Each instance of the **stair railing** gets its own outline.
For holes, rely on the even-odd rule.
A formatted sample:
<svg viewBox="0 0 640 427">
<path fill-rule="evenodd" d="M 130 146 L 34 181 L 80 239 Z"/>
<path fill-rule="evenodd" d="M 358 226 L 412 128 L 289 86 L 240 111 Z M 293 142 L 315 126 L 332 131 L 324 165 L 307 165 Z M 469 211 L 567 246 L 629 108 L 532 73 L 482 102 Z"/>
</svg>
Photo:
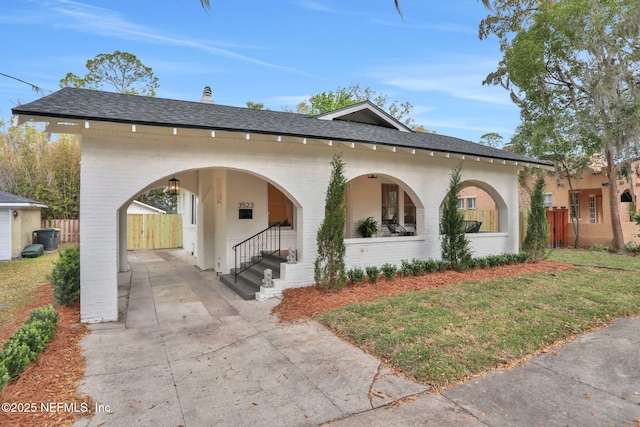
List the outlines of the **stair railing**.
<svg viewBox="0 0 640 427">
<path fill-rule="evenodd" d="M 237 282 L 238 275 L 251 267 L 281 250 L 281 224 L 278 222 L 237 244 L 233 247 L 235 260 L 234 277 L 234 282 Z"/>
</svg>

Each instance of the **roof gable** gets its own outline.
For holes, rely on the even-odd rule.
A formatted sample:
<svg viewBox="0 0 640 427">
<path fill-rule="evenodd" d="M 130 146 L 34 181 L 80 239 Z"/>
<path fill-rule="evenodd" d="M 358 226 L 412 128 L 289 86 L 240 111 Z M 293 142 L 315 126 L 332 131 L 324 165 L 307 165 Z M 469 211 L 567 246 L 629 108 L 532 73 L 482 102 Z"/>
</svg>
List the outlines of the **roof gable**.
<svg viewBox="0 0 640 427">
<path fill-rule="evenodd" d="M 317 118 L 323 120 L 339 120 L 379 126 L 394 129 L 405 132 L 412 132 L 412 130 L 408 127 L 369 101 L 365 101 L 315 116 Z"/>
</svg>

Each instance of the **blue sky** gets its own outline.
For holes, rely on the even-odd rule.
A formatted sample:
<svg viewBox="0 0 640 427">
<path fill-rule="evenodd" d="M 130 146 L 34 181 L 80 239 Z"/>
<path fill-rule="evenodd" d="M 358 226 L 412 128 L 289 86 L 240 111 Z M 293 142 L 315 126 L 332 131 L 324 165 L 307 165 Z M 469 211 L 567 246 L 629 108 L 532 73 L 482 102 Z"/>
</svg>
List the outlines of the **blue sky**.
<svg viewBox="0 0 640 427">
<path fill-rule="evenodd" d="M 295 109 L 297 104 L 311 95 L 357 84 L 387 94 L 390 101 L 409 102 L 414 106 L 412 116 L 416 123 L 439 133 L 477 142 L 484 133 L 497 132 L 508 141 L 519 122 L 518 109 L 512 104 L 506 91 L 498 87 L 483 86 L 481 82 L 496 66 L 501 57 L 496 39 L 479 41 L 478 24 L 488 13 L 478 0 L 427 1 L 423 0 L 401 0 L 404 20 L 396 13 L 392 0 L 274 0 L 268 1 L 212 0 L 209 15 L 201 8 L 199 0 L 12 0 L 4 3 L 0 15 L 0 37 L 3 41 L 0 73 L 11 75 L 43 88 L 47 94 L 59 89 L 59 82 L 69 71 L 83 77 L 86 61 L 101 53 L 112 53 L 117 50 L 133 53 L 159 77 L 158 97 L 199 101 L 205 85 L 211 86 L 215 103 L 245 107 L 247 101 L 260 102 L 272 110 Z M 9 120 L 14 105 L 36 100 L 40 95 L 22 83 L 0 76 L 0 119 Z"/>
</svg>

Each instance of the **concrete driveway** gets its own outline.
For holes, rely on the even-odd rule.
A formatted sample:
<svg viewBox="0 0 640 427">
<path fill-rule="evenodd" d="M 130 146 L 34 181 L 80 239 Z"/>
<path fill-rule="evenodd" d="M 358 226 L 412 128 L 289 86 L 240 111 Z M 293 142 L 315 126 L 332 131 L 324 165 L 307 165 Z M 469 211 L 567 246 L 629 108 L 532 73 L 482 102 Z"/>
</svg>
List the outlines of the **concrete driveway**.
<svg viewBox="0 0 640 427">
<path fill-rule="evenodd" d="M 132 271 L 121 276 L 120 307 L 127 307 L 122 322 L 93 325 L 92 331 L 82 342 L 87 363 L 86 375 L 80 391 L 90 395 L 105 410 L 76 424 L 82 426 L 116 425 L 177 426 L 313 426 L 352 414 L 368 411 L 405 397 L 424 392 L 427 387 L 406 380 L 381 366 L 380 361 L 339 339 L 316 322 L 281 325 L 269 312 L 278 300 L 261 303 L 243 300 L 225 286 L 210 272 L 200 272 L 193 265 L 194 259 L 183 250 L 129 252 L 129 259 Z"/>
<path fill-rule="evenodd" d="M 622 319 L 609 328 L 585 336 L 553 354 L 536 359 L 519 369 L 493 372 L 435 395 L 424 386 L 407 380 L 383 366 L 379 360 L 344 342 L 315 321 L 281 325 L 269 313 L 278 300 L 264 302 L 244 301 L 223 285 L 213 273 L 196 270 L 193 258 L 184 250 L 130 251 L 131 272 L 121 275 L 120 298 L 121 322 L 95 325 L 82 342 L 88 367 L 80 390 L 94 398 L 99 409 L 94 415 L 77 421 L 76 426 L 314 426 L 328 424 L 341 426 L 476 425 L 569 426 L 632 425 L 640 419 L 640 319 Z"/>
</svg>

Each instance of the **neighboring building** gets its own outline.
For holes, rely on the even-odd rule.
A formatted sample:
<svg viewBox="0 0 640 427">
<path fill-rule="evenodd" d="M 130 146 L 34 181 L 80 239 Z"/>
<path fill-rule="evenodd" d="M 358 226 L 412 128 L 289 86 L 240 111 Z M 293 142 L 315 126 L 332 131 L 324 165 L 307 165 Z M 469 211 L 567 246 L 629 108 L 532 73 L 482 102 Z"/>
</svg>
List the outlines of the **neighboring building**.
<svg viewBox="0 0 640 427">
<path fill-rule="evenodd" d="M 166 211 L 144 203 L 134 199 L 127 209 L 127 214 L 166 214 Z"/>
<path fill-rule="evenodd" d="M 22 251 L 25 247 L 33 242 L 33 232 L 41 228 L 41 209 L 48 207 L 39 202 L 25 198 L 6 192 L 0 191 L 0 261 L 2 261 L 21 258 Z"/>
<path fill-rule="evenodd" d="M 610 192 L 606 164 L 600 156 L 595 156 L 589 167 L 571 176 L 571 188 L 567 178 L 560 178 L 554 173 L 547 173 L 545 180 L 544 202 L 548 209 L 568 209 L 568 244 L 573 245 L 575 241 L 575 232 L 571 222 L 573 217 L 579 224 L 579 247 L 588 248 L 597 245 L 609 246 L 612 242 L 611 218 L 609 202 L 609 196 Z M 629 180 L 622 178 L 618 180 L 617 191 L 620 218 L 625 242 L 639 241 L 638 236 L 640 228 L 631 218 L 631 214 L 635 212 L 635 201 L 640 193 L 640 162 L 634 162 L 630 174 Z M 520 209 L 528 211 L 530 204 L 530 196 L 534 183 L 531 177 L 522 182 L 520 194 Z"/>
<path fill-rule="evenodd" d="M 485 191 L 480 188 L 473 186 L 465 188 L 459 193 L 459 209 L 464 210 L 471 210 L 492 211 L 496 211 L 496 205 L 492 197 Z"/>
<path fill-rule="evenodd" d="M 447 192 L 451 171 L 462 162 L 463 187 L 479 187 L 493 199 L 497 213 L 496 231 L 468 235 L 475 256 L 519 252 L 518 172 L 523 166 L 551 168 L 552 164 L 440 134 L 414 132 L 368 101 L 315 117 L 290 113 L 223 106 L 204 102 L 189 102 L 70 88 L 65 88 L 46 97 L 12 109 L 19 121 L 47 122 L 47 132 L 79 134 L 82 139 L 80 214 L 82 219 L 81 240 L 81 319 L 86 322 L 114 321 L 118 316 L 117 272 L 127 270 L 126 209 L 134 198 L 151 188 L 165 186 L 174 175 L 181 185 L 178 206 L 184 222 L 184 247 L 197 257 L 197 267 L 227 274 L 236 266 L 233 246 L 279 222 L 281 249 L 295 248 L 295 262 L 280 264 L 280 277 L 274 281 L 274 288 L 262 288 L 256 298 L 280 295 L 283 289 L 313 284 L 318 229 L 324 217 L 325 196 L 331 173 L 331 158 L 339 153 L 343 158 L 347 183 L 346 267 L 399 263 L 404 259 L 440 258 L 440 208 Z M 405 235 L 382 232 L 371 238 L 361 238 L 354 232 L 359 220 L 372 216 L 385 228 L 388 221 L 413 230 Z"/>
</svg>

